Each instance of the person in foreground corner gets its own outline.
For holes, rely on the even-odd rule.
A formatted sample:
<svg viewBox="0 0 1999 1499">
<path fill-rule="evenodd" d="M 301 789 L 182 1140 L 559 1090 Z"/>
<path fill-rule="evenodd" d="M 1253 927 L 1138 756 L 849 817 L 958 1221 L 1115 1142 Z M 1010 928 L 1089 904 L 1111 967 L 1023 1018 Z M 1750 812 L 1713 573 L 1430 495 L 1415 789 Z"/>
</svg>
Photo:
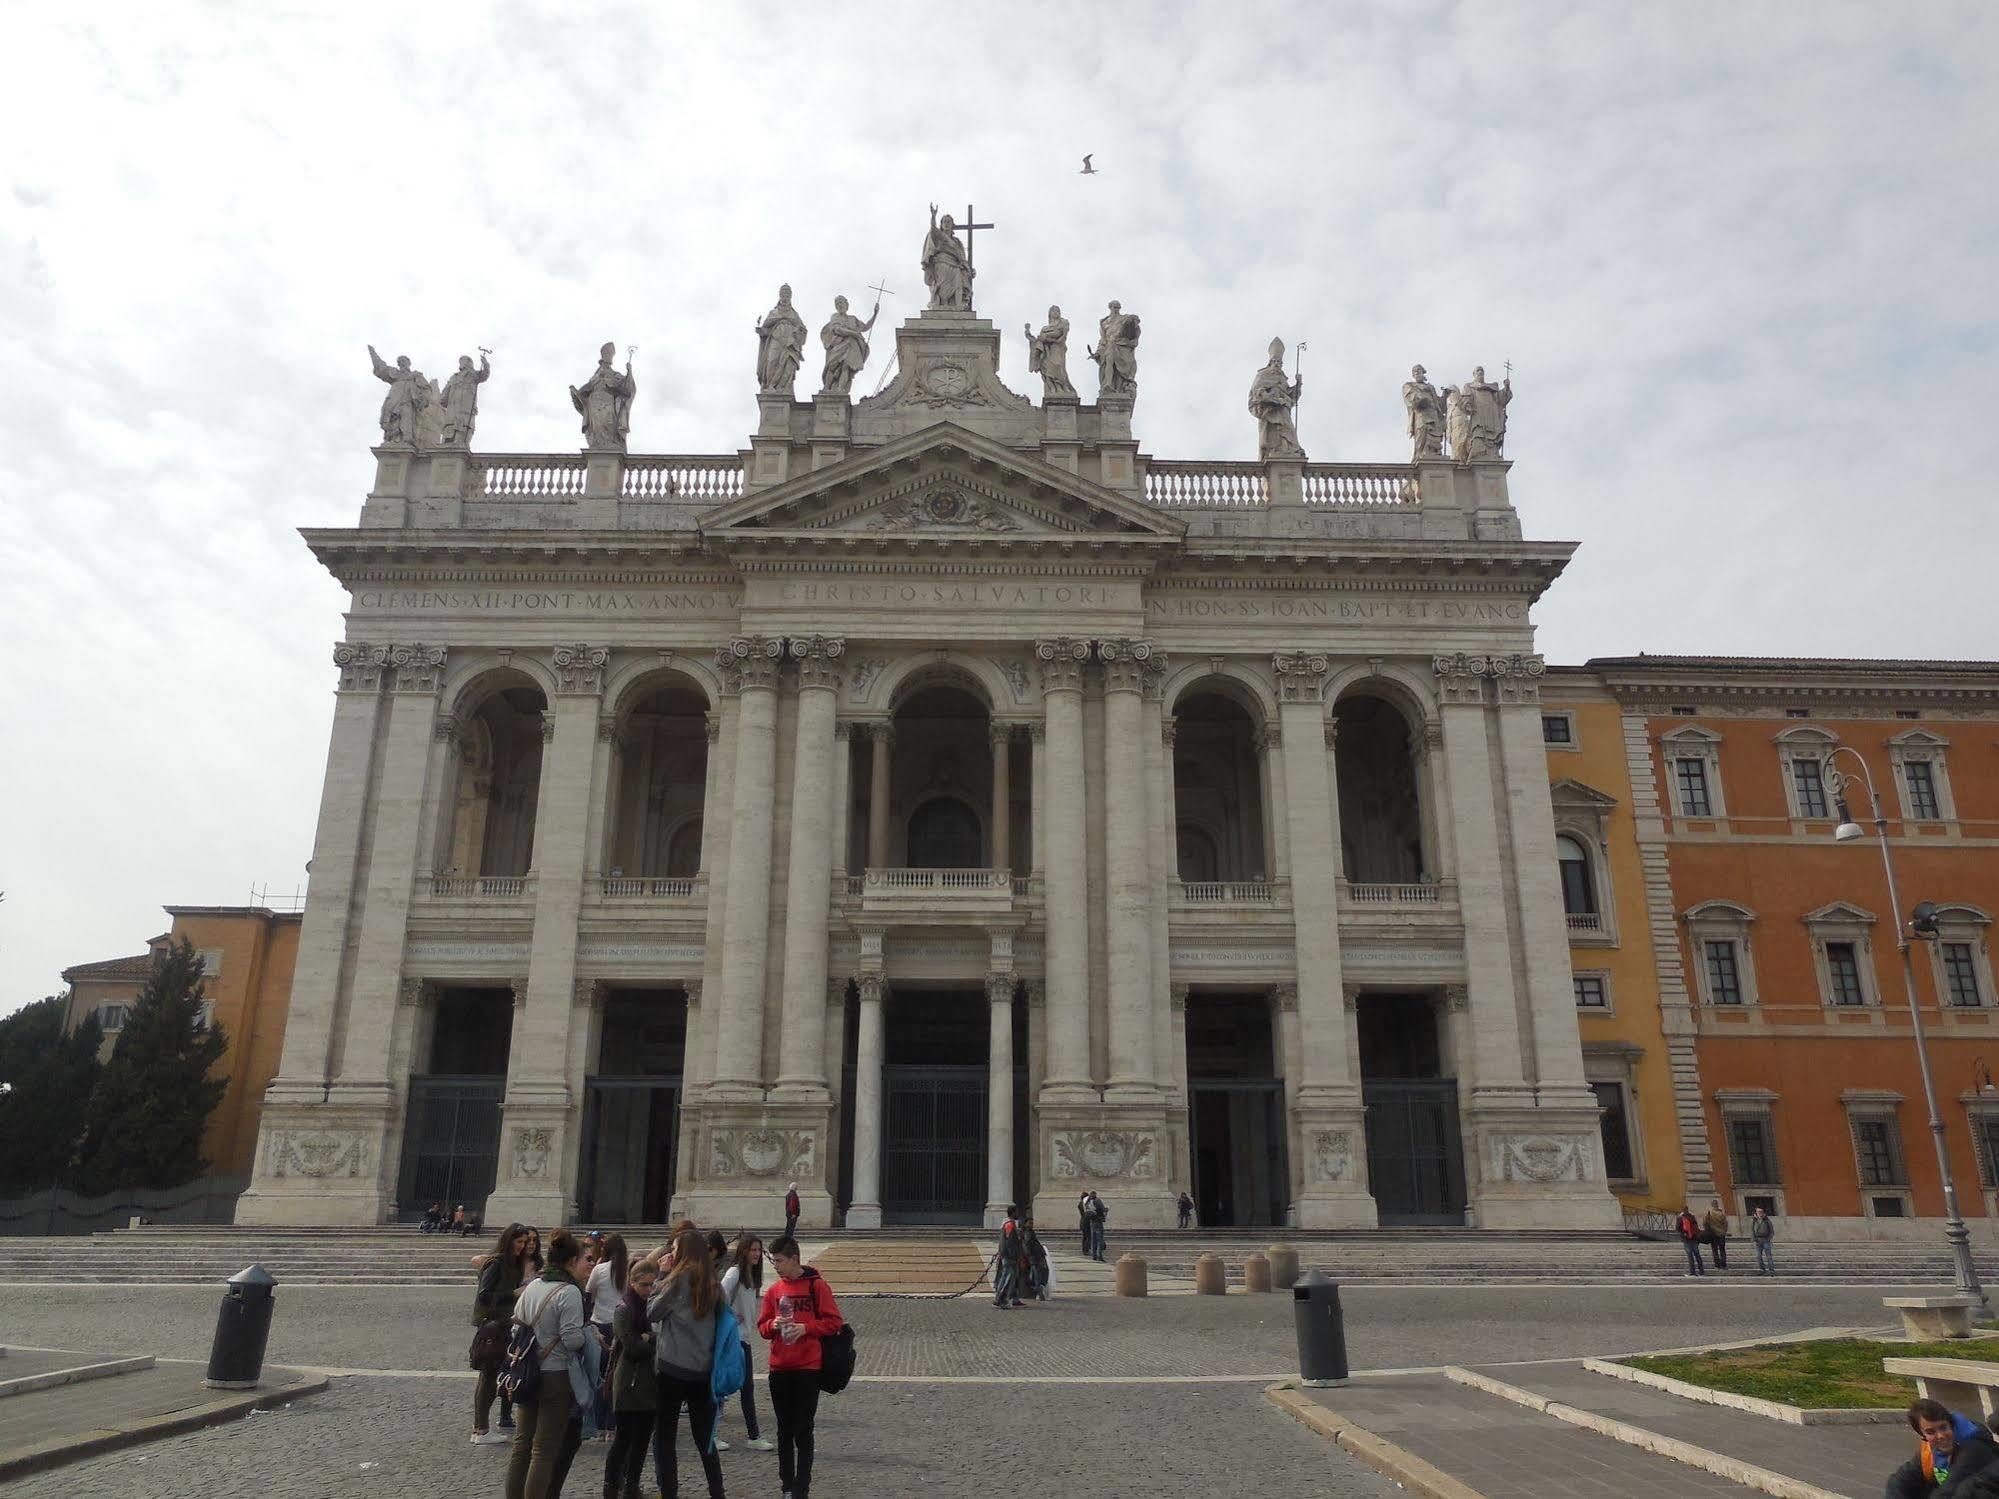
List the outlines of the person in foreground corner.
<svg viewBox="0 0 1999 1499">
<path fill-rule="evenodd" d="M 1999 1450 L 1987 1428 L 1931 1399 L 1916 1399 L 1908 1408 L 1907 1421 L 1918 1437 L 1918 1453 L 1890 1474 L 1883 1499 L 1922 1499 L 1939 1494 L 1969 1499 L 1993 1499 L 1999 1492 Z"/>
</svg>

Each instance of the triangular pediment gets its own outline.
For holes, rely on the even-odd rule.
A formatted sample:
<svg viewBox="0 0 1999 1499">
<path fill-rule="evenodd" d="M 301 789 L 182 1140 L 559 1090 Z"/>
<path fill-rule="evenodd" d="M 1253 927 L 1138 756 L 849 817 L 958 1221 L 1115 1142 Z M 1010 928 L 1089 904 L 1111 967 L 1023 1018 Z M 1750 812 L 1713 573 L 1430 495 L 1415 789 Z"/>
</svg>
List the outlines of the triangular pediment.
<svg viewBox="0 0 1999 1499">
<path fill-rule="evenodd" d="M 1550 784 L 1551 801 L 1558 807 L 1599 810 L 1607 810 L 1618 805 L 1617 798 L 1573 778 L 1565 778 Z"/>
<path fill-rule="evenodd" d="M 711 539 L 737 541 L 764 535 L 862 540 L 903 537 L 927 541 L 1165 542 L 1183 537 L 1185 525 L 1141 501 L 945 422 L 894 442 L 853 452 L 839 462 L 716 508 L 701 518 L 700 530 Z"/>
</svg>

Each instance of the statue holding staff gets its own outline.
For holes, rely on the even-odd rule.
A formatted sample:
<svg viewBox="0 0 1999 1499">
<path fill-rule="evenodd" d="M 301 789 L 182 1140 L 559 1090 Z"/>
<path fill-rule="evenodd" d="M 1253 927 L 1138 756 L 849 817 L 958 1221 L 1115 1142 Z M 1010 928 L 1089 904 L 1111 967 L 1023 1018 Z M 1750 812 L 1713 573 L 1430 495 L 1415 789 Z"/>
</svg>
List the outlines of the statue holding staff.
<svg viewBox="0 0 1999 1499">
<path fill-rule="evenodd" d="M 1028 344 L 1028 363 L 1030 371 L 1042 377 L 1044 401 L 1051 398 L 1074 399 L 1078 393 L 1066 373 L 1066 342 L 1070 327 L 1069 321 L 1062 316 L 1059 305 L 1048 308 L 1048 320 L 1038 334 L 1030 325 L 1023 325 Z"/>
<path fill-rule="evenodd" d="M 630 426 L 630 411 L 636 390 L 629 352 L 624 372 L 620 374 L 612 366 L 616 344 L 607 342 L 601 346 L 597 369 L 582 387 L 570 387 L 571 402 L 582 417 L 582 429 L 588 449 L 624 452 Z"/>
<path fill-rule="evenodd" d="M 1419 364 L 1412 367 L 1411 379 L 1402 385 L 1402 394 L 1408 418 L 1407 431 L 1413 442 L 1412 461 L 1442 456 L 1445 431 L 1445 418 L 1442 398 L 1437 390 L 1427 379 L 1424 367 Z"/>
<path fill-rule="evenodd" d="M 486 350 L 482 349 L 479 367 L 475 369 L 470 355 L 460 356 L 457 371 L 446 381 L 438 404 L 440 408 L 439 445 L 449 447 L 469 447 L 476 421 L 478 386 L 490 377 L 490 362 Z"/>
<path fill-rule="evenodd" d="M 423 433 L 424 413 L 432 398 L 433 386 L 421 373 L 413 368 L 409 356 L 401 354 L 393 367 L 383 360 L 373 346 L 368 345 L 375 376 L 391 386 L 384 398 L 379 416 L 383 446 L 420 447 Z"/>
<path fill-rule="evenodd" d="M 1305 454 L 1296 434 L 1294 412 L 1302 391 L 1302 376 L 1287 381 L 1283 367 L 1285 347 L 1281 339 L 1274 338 L 1270 341 L 1268 362 L 1254 377 L 1248 400 L 1248 410 L 1259 422 L 1259 460 L 1303 459 Z"/>
<path fill-rule="evenodd" d="M 950 214 L 938 215 L 936 204 L 930 204 L 930 228 L 923 245 L 921 264 L 924 280 L 930 291 L 929 307 L 972 311 L 972 284 L 975 273 L 964 245 L 957 237 L 954 219 Z"/>
<path fill-rule="evenodd" d="M 759 341 L 758 382 L 760 392 L 791 395 L 808 329 L 791 303 L 792 288 L 787 284 L 780 287 L 777 303 L 755 327 Z"/>
<path fill-rule="evenodd" d="M 879 301 L 865 323 L 854 317 L 844 296 L 835 296 L 835 313 L 821 329 L 820 338 L 826 352 L 821 393 L 844 395 L 849 392 L 853 378 L 864 365 L 869 353 L 869 345 L 865 336 L 873 326 L 879 313 Z"/>
</svg>

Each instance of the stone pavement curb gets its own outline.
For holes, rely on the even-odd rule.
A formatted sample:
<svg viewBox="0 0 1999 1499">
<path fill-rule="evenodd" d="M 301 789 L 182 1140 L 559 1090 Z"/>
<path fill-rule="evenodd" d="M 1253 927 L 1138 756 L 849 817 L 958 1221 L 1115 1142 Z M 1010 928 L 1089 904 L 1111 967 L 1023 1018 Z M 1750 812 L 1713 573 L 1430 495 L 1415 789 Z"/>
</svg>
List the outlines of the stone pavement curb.
<svg viewBox="0 0 1999 1499">
<path fill-rule="evenodd" d="M 121 1426 L 76 1433 L 18 1447 L 0 1454 L 0 1484 L 31 1473 L 102 1453 L 245 1417 L 255 1410 L 273 1407 L 328 1388 L 330 1381 L 325 1377 L 303 1373 L 297 1382 L 272 1389 L 245 1391 Z M 291 1374 L 301 1372 L 288 1369 L 276 1372 Z"/>
<path fill-rule="evenodd" d="M 1669 1437 L 1617 1419 L 1571 1406 L 1459 1366 L 1447 1366 L 1442 1373 L 1453 1381 L 1551 1417 L 1783 1499 L 1844 1499 L 1831 1491 L 1676 1438 Z"/>
<path fill-rule="evenodd" d="M 1323 1406 L 1288 1385 L 1278 1384 L 1265 1389 L 1265 1397 L 1308 1427 L 1423 1499 L 1485 1499 L 1479 1492 L 1413 1454 Z"/>
<path fill-rule="evenodd" d="M 1591 1372 L 1656 1389 L 1684 1399 L 1731 1408 L 1789 1424 L 1803 1426 L 1826 1425 L 1899 1424 L 1906 1419 L 1906 1411 L 1901 1407 L 1803 1408 L 1777 1401 L 1707 1387 L 1614 1361 L 1594 1358 L 1582 1360 L 1583 1367 Z"/>
<path fill-rule="evenodd" d="M 151 1354 L 132 1357 L 84 1363 L 11 1379 L 0 1379 L 0 1399 L 70 1384 L 151 1369 L 156 1361 Z"/>
</svg>

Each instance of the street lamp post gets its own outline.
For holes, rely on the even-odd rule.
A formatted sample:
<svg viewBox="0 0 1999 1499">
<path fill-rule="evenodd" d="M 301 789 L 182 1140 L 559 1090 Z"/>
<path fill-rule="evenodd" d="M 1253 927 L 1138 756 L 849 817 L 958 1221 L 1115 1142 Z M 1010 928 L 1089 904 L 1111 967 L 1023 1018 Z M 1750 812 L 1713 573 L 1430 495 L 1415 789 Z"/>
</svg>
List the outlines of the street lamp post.
<svg viewBox="0 0 1999 1499">
<path fill-rule="evenodd" d="M 1845 793 L 1856 782 L 1865 787 L 1873 813 L 1873 825 L 1884 868 L 1921 1082 L 1947 1211 L 1945 1235 L 1952 1254 L 1957 1290 L 1983 1306 L 1986 1299 L 1971 1255 L 1969 1231 L 1961 1215 L 1929 1061 L 1924 1025 L 1917 1001 L 1908 924 L 1901 909 L 1883 806 L 1864 759 L 1851 746 L 1838 746 L 1827 758 L 1826 767 L 1840 821 L 1834 835 L 1839 843 L 1864 839 L 1866 831 L 1853 820 Z M 1831 763 L 1841 755 L 1850 756 L 1859 770 L 1858 775 L 1833 769 Z"/>
</svg>

